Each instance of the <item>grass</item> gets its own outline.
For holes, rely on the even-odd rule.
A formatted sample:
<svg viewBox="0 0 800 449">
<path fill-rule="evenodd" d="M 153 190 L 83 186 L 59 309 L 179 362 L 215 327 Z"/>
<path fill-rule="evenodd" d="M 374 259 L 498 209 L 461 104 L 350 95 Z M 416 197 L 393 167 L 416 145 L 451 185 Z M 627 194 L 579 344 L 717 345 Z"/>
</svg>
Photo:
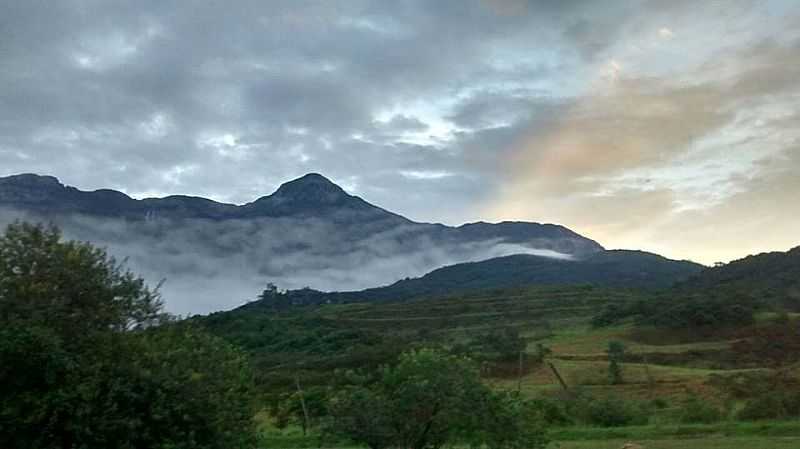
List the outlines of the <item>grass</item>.
<svg viewBox="0 0 800 449">
<path fill-rule="evenodd" d="M 654 425 L 611 428 L 593 427 L 568 427 L 551 431 L 550 436 L 554 441 L 590 441 L 613 440 L 653 440 L 699 438 L 800 438 L 800 421 L 736 422 L 726 422 L 712 424 Z"/>
<path fill-rule="evenodd" d="M 631 442 L 642 445 L 646 449 L 797 449 L 800 445 L 800 421 L 778 421 L 774 422 L 727 422 L 703 425 L 656 425 L 615 428 L 571 427 L 550 431 L 551 444 L 547 449 L 620 449 L 625 444 Z M 346 445 L 321 444 L 317 436 L 303 436 L 295 433 L 290 435 L 271 435 L 261 439 L 260 448 L 307 448 L 334 447 L 338 449 L 346 449 Z"/>
<path fill-rule="evenodd" d="M 693 438 L 666 440 L 635 440 L 621 439 L 554 442 L 549 445 L 548 449 L 621 449 L 625 443 L 634 442 L 639 444 L 645 449 L 797 449 L 800 445 L 800 437 L 722 437 L 712 436 L 703 438 Z M 280 439 L 263 440 L 258 447 L 266 449 L 294 449 L 317 448 L 346 449 L 364 449 L 356 447 L 319 445 L 315 439 L 296 440 Z"/>
<path fill-rule="evenodd" d="M 699 438 L 666 440 L 641 440 L 635 441 L 622 439 L 599 441 L 576 441 L 551 444 L 550 449 L 621 449 L 626 443 L 633 442 L 639 444 L 645 449 L 797 449 L 800 445 L 800 437 L 778 437 L 768 438 L 738 437 L 734 438 L 720 437 Z"/>
</svg>

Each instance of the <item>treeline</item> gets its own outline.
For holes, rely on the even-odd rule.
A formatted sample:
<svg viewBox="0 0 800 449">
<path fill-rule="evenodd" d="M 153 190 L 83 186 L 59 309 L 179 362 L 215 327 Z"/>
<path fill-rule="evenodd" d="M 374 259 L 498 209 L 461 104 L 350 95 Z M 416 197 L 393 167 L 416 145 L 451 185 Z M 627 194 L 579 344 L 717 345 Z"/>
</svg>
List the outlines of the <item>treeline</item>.
<svg viewBox="0 0 800 449">
<path fill-rule="evenodd" d="M 760 302 L 748 296 L 719 294 L 684 294 L 669 292 L 654 297 L 625 303 L 609 304 L 597 315 L 592 319 L 592 324 L 597 327 L 611 326 L 625 320 L 632 320 L 638 326 L 652 326 L 670 329 L 695 329 L 746 326 L 754 323 L 754 313 L 763 306 Z"/>
</svg>

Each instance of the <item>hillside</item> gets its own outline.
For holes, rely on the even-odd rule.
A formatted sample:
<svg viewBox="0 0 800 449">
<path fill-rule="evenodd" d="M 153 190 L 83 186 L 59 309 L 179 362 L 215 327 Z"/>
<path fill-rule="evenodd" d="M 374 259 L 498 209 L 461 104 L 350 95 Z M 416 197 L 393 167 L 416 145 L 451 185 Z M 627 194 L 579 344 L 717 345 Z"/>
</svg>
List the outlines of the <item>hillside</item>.
<svg viewBox="0 0 800 449">
<path fill-rule="evenodd" d="M 301 375 L 309 385 L 327 384 L 334 370 L 344 368 L 365 369 L 389 362 L 400 352 L 411 347 L 439 345 L 469 352 L 474 359 L 491 361 L 492 370 L 486 376 L 504 386 L 509 376 L 516 385 L 518 354 L 511 354 L 510 360 L 503 359 L 506 346 L 513 347 L 514 334 L 524 339 L 526 367 L 522 385 L 525 394 L 532 396 L 559 391 L 559 383 L 548 367 L 536 363 L 537 344 L 543 344 L 552 351 L 549 357 L 571 387 L 580 387 L 599 395 L 620 395 L 626 399 L 659 397 L 671 401 L 682 401 L 695 394 L 712 395 L 710 383 L 722 376 L 767 374 L 755 368 L 769 365 L 766 356 L 744 357 L 750 350 L 738 343 L 773 325 L 770 318 L 762 318 L 757 327 L 741 327 L 710 334 L 634 326 L 624 323 L 606 327 L 593 327 L 592 320 L 602 309 L 619 308 L 656 298 L 655 294 L 641 290 L 604 288 L 588 286 L 539 286 L 466 293 L 449 297 L 385 303 L 369 302 L 327 305 L 313 308 L 293 308 L 280 311 L 244 308 L 192 319 L 197 323 L 243 348 L 254 357 L 267 392 L 291 387 L 295 375 Z M 610 341 L 622 341 L 627 347 L 624 372 L 626 382 L 621 385 L 608 385 L 606 350 Z M 486 346 L 499 337 L 499 346 Z"/>
<path fill-rule="evenodd" d="M 549 407 L 547 418 L 559 448 L 621 447 L 630 440 L 649 440 L 646 447 L 790 448 L 800 434 L 796 419 L 800 412 L 793 401 L 800 396 L 800 371 L 794 348 L 800 347 L 796 313 L 784 317 L 761 313 L 755 322 L 732 327 L 673 329 L 635 323 L 629 320 L 598 328 L 594 319 L 601 310 L 619 310 L 668 299 L 673 290 L 620 289 L 588 286 L 538 286 L 465 292 L 442 298 L 428 297 L 407 301 L 380 302 L 372 301 L 277 310 L 245 307 L 192 320 L 246 350 L 258 368 L 259 382 L 269 403 L 292 404 L 296 397 L 286 394 L 299 380 L 312 397 L 319 398 L 350 369 L 363 374 L 391 362 L 408 348 L 439 347 L 478 360 L 484 380 L 495 388 L 514 391 Z M 608 251 L 588 266 L 601 267 L 612 261 L 623 267 L 626 260 L 658 264 L 657 255 Z M 613 343 L 624 350 L 619 359 L 620 379 L 612 382 L 609 350 Z M 787 443 L 767 446 L 752 445 L 753 441 L 766 441 L 768 436 Z M 680 438 L 688 445 L 667 445 L 665 440 Z M 502 261 L 518 267 L 521 262 L 513 257 Z M 691 300 L 704 301 L 705 297 L 695 291 Z M 448 272 L 451 267 L 436 271 L 436 277 Z M 295 423 L 303 418 L 295 409 Z M 592 440 L 584 445 L 574 440 Z"/>
<path fill-rule="evenodd" d="M 418 278 L 402 280 L 388 286 L 348 292 L 321 292 L 309 289 L 295 290 L 247 304 L 243 308 L 371 301 L 399 301 L 422 297 L 446 296 L 471 291 L 531 286 L 586 285 L 614 287 L 656 289 L 669 287 L 701 271 L 704 267 L 692 262 L 671 260 L 657 255 L 638 251 L 617 250 L 600 252 L 583 259 L 561 259 L 529 255 L 515 255 L 443 267 Z"/>
<path fill-rule="evenodd" d="M 251 353 L 269 390 L 278 388 L 281 383 L 291 384 L 293 374 L 301 371 L 308 382 L 326 383 L 332 371 L 338 368 L 365 368 L 389 361 L 399 352 L 417 343 L 436 344 L 482 338 L 495 331 L 507 328 L 515 329 L 533 340 L 534 335 L 542 338 L 559 329 L 588 322 L 596 311 L 609 304 L 625 304 L 647 296 L 643 293 L 626 290 L 563 286 L 559 287 L 534 287 L 498 290 L 493 292 L 472 292 L 453 297 L 386 303 L 370 302 L 328 305 L 314 308 L 294 308 L 278 311 L 246 307 L 192 319 L 216 334 L 226 338 Z"/>
<path fill-rule="evenodd" d="M 689 292 L 722 291 L 749 295 L 761 299 L 776 301 L 795 310 L 800 309 L 800 246 L 785 252 L 773 252 L 754 255 L 722 265 L 704 270 L 676 286 L 679 291 Z"/>
</svg>

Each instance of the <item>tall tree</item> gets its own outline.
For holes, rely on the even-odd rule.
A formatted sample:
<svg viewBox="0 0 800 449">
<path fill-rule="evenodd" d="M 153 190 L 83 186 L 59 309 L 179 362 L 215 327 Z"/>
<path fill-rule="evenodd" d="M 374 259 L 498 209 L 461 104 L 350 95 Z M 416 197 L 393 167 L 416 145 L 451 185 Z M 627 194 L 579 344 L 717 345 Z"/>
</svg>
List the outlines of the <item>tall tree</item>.
<svg viewBox="0 0 800 449">
<path fill-rule="evenodd" d="M 59 449 L 127 448 L 214 449 L 246 447 L 251 442 L 250 375 L 245 358 L 226 343 L 178 323 L 168 323 L 157 293 L 101 250 L 87 243 L 63 241 L 57 228 L 15 222 L 0 239 L 0 416 L 0 447 Z"/>
</svg>

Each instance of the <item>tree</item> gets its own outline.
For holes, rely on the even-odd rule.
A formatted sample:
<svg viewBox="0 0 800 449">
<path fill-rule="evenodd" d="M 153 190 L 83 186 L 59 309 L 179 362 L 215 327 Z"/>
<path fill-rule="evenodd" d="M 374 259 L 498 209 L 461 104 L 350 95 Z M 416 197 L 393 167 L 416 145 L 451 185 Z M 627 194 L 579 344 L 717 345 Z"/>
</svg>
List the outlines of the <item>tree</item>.
<svg viewBox="0 0 800 449">
<path fill-rule="evenodd" d="M 161 312 L 162 304 L 158 294 L 148 289 L 143 280 L 133 275 L 102 250 L 87 243 L 62 240 L 58 228 L 17 222 L 9 226 L 0 240 L 0 318 L 6 323 L 28 323 L 45 326 L 58 334 L 68 344 L 77 343 L 98 333 L 142 328 L 158 323 L 164 316 Z"/>
<path fill-rule="evenodd" d="M 497 448 L 525 446 L 531 448 L 544 447 L 543 428 L 530 420 L 536 415 L 520 402 L 507 395 L 497 395 L 481 382 L 477 369 L 468 359 L 429 349 L 423 349 L 402 354 L 397 365 L 383 369 L 375 383 L 350 386 L 340 391 L 331 401 L 332 430 L 372 449 L 395 448 L 436 449 L 454 441 L 460 441 Z"/>
<path fill-rule="evenodd" d="M 482 342 L 485 351 L 494 355 L 499 360 L 516 360 L 520 353 L 524 351 L 527 345 L 527 341 L 520 335 L 518 330 L 512 327 L 507 326 L 501 329 L 493 331 L 483 337 Z"/>
<path fill-rule="evenodd" d="M 609 380 L 612 385 L 615 385 L 623 383 L 623 378 L 621 364 L 624 358 L 626 349 L 623 343 L 618 341 L 610 341 L 608 344 L 608 348 L 607 352 L 609 361 Z"/>
<path fill-rule="evenodd" d="M 0 414 L 0 447 L 75 448 L 240 448 L 249 445 L 251 414 L 248 400 L 252 397 L 250 376 L 245 358 L 226 343 L 180 323 L 169 323 L 157 293 L 148 289 L 142 279 L 133 275 L 102 251 L 86 243 L 63 241 L 57 228 L 15 222 L 0 239 Z"/>
<path fill-rule="evenodd" d="M 482 407 L 477 407 L 472 415 L 473 422 L 469 424 L 464 440 L 472 447 L 485 447 L 495 449 L 525 449 L 546 447 L 548 443 L 544 429 L 545 420 L 547 411 L 542 407 L 543 403 L 523 398 L 519 392 L 500 392 L 489 392 L 485 397 Z"/>
</svg>

